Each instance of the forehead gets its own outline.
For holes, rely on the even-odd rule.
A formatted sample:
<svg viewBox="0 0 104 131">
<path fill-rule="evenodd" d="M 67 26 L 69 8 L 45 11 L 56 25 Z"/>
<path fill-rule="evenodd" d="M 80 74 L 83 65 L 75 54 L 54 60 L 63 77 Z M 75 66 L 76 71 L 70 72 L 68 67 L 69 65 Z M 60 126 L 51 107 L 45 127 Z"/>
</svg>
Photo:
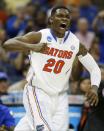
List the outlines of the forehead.
<svg viewBox="0 0 104 131">
<path fill-rule="evenodd" d="M 55 13 L 56 14 L 64 14 L 69 15 L 69 11 L 66 9 L 62 9 L 64 8 L 60 9 L 57 9 Z"/>
</svg>

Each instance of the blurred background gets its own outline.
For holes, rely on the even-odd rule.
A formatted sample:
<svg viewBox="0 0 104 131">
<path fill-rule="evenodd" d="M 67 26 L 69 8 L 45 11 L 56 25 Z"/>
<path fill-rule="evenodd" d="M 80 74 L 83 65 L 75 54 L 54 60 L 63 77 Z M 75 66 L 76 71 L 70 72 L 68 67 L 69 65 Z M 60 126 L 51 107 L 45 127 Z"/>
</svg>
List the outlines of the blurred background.
<svg viewBox="0 0 104 131">
<path fill-rule="evenodd" d="M 102 0 L 46 0 L 0 0 L 0 43 L 2 43 L 6 40 L 10 38 L 25 34 L 31 31 L 37 31 L 47 27 L 48 18 L 51 10 L 54 5 L 59 4 L 70 6 L 72 10 L 71 15 L 72 17 L 70 26 L 70 30 L 76 35 L 89 51 L 94 58 L 98 64 L 101 70 L 102 82 L 104 81 L 104 1 Z M 25 79 L 29 66 L 29 61 L 27 55 L 22 53 L 14 52 L 5 52 L 0 46 L 0 129 L 5 128 L 8 130 L 12 130 L 11 126 L 12 127 L 16 127 L 15 126 L 23 115 L 24 115 L 25 111 L 23 107 L 22 100 L 23 89 L 26 82 Z M 70 119 L 69 126 L 70 130 L 74 131 L 83 130 L 84 125 L 86 121 L 90 106 L 84 102 L 84 98 L 83 94 L 86 89 L 91 85 L 90 78 L 88 73 L 76 59 L 75 62 L 73 74 L 77 69 L 78 75 L 78 80 L 72 76 L 70 80 L 69 97 L 69 107 L 70 105 L 69 112 Z M 102 87 L 101 91 L 104 91 Z M 104 97 L 104 92 L 103 94 Z"/>
</svg>

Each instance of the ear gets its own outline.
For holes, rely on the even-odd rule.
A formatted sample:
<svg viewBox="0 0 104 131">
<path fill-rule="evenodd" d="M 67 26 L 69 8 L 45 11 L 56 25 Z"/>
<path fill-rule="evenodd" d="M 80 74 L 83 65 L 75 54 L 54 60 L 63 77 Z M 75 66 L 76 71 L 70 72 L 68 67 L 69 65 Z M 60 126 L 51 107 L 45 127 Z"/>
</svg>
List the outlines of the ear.
<svg viewBox="0 0 104 131">
<path fill-rule="evenodd" d="M 48 19 L 48 21 L 51 25 L 53 22 L 53 17 L 51 15 Z"/>
<path fill-rule="evenodd" d="M 70 20 L 72 20 L 72 16 L 70 14 Z"/>
</svg>

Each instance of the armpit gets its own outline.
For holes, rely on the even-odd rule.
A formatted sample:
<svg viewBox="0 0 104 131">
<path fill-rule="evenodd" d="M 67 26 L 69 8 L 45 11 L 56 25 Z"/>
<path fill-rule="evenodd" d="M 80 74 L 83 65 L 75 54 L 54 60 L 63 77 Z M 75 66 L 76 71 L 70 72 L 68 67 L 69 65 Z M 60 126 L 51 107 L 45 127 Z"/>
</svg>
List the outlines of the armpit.
<svg viewBox="0 0 104 131">
<path fill-rule="evenodd" d="M 77 55 L 78 57 L 80 55 L 85 56 L 86 55 L 88 51 L 85 47 L 84 45 L 80 44 L 79 51 Z"/>
</svg>

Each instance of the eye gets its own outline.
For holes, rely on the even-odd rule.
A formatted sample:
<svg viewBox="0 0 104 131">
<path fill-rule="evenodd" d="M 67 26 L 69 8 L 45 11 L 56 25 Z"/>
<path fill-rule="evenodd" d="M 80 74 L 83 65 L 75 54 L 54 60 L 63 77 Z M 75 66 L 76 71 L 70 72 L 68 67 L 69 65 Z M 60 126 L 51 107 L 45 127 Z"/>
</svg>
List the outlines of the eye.
<svg viewBox="0 0 104 131">
<path fill-rule="evenodd" d="M 57 17 L 63 17 L 63 15 L 61 14 L 57 14 Z"/>
<path fill-rule="evenodd" d="M 66 15 L 66 19 L 67 17 L 69 20 L 70 16 L 71 15 Z"/>
</svg>

